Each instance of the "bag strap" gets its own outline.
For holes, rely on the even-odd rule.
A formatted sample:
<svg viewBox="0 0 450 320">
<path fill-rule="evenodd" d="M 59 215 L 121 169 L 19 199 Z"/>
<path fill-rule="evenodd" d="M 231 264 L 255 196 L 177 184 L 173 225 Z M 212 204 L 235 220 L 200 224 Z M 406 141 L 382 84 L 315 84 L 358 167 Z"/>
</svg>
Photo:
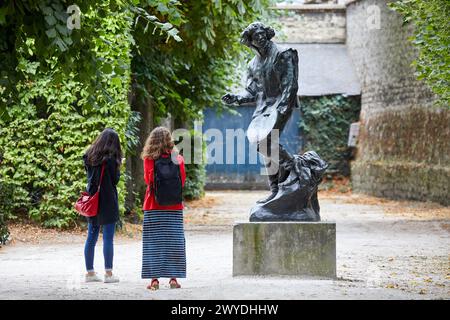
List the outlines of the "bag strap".
<svg viewBox="0 0 450 320">
<path fill-rule="evenodd" d="M 103 161 L 102 167 L 100 179 L 97 192 L 101 191 L 100 190 L 100 189 L 102 182 L 104 174 L 105 167 L 105 163 Z"/>
<path fill-rule="evenodd" d="M 153 159 L 153 180 L 151 184 L 149 185 L 150 189 L 149 192 L 151 193 L 155 191 L 156 189 L 155 185 L 156 179 L 156 163 L 157 159 Z"/>
</svg>

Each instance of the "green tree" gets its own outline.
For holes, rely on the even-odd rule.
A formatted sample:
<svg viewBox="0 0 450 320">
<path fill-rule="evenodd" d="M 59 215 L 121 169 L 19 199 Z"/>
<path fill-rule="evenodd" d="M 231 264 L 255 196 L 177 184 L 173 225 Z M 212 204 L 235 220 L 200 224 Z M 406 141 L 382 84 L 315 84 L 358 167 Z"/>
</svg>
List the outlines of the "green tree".
<svg viewBox="0 0 450 320">
<path fill-rule="evenodd" d="M 410 23 L 414 24 L 414 34 L 410 39 L 419 52 L 418 58 L 414 62 L 419 79 L 423 79 L 429 86 L 440 98 L 439 103 L 450 108 L 450 26 L 449 22 L 450 12 L 450 2 L 447 0 L 402 0 L 396 2 L 390 3 L 390 7 L 403 15 L 405 24 Z"/>
<path fill-rule="evenodd" d="M 237 0 L 205 1 L 192 0 L 183 2 L 175 1 L 141 1 L 140 6 L 151 16 L 157 16 L 162 20 L 167 21 L 179 31 L 178 36 L 183 40 L 167 42 L 166 34 L 152 33 L 143 18 L 132 33 L 137 45 L 133 48 L 132 68 L 133 95 L 135 99 L 131 109 L 142 112 L 151 107 L 155 123 L 170 114 L 175 121 L 175 127 L 193 128 L 193 120 L 202 119 L 202 108 L 214 106 L 221 109 L 220 96 L 232 85 L 240 80 L 240 73 L 236 71 L 236 65 L 243 61 L 248 53 L 239 42 L 239 35 L 246 26 L 255 20 L 270 19 L 266 10 L 273 1 L 267 0 L 253 0 L 249 1 Z M 186 194 L 194 196 L 203 194 L 204 176 L 204 165 L 187 165 L 187 175 L 196 181 L 187 185 Z"/>
</svg>

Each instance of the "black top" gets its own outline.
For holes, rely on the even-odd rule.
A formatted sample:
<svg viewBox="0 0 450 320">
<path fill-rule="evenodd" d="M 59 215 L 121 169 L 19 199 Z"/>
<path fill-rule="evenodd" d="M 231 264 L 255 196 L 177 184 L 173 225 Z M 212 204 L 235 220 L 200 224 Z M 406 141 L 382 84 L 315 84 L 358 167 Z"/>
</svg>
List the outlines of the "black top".
<svg viewBox="0 0 450 320">
<path fill-rule="evenodd" d="M 107 158 L 105 168 L 104 174 L 100 190 L 99 201 L 99 209 L 96 217 L 88 217 L 88 222 L 96 226 L 114 223 L 119 220 L 119 214 L 117 186 L 120 178 L 120 171 L 115 160 L 112 158 Z M 86 163 L 86 156 L 83 156 L 85 167 L 87 174 L 87 185 L 86 190 L 90 195 L 94 194 L 97 190 L 100 179 L 102 165 L 92 166 Z"/>
</svg>

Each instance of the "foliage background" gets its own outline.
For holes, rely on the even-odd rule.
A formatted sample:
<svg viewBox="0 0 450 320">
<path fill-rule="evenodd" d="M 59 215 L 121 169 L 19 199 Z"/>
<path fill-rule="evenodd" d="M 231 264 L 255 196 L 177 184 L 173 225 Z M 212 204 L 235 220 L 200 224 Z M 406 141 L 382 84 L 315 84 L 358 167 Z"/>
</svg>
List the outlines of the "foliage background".
<svg viewBox="0 0 450 320">
<path fill-rule="evenodd" d="M 8 186 L 1 182 L 0 183 L 0 247 L 5 244 L 9 236 L 9 232 L 5 222 L 10 219 L 10 215 L 12 204 L 12 197 L 11 190 Z"/>
<path fill-rule="evenodd" d="M 154 101 L 156 122 L 170 114 L 178 124 L 201 118 L 201 111 L 207 106 L 222 107 L 217 102 L 226 89 L 241 79 L 234 71 L 237 63 L 243 60 L 247 52 L 239 42 L 239 35 L 248 24 L 258 19 L 270 19 L 266 9 L 273 1 L 265 0 L 230 0 L 228 1 L 148 1 L 149 5 L 143 7 L 153 15 L 163 14 L 165 19 L 180 30 L 177 34 L 182 40 L 167 42 L 167 37 L 163 34 L 150 34 L 145 23 L 139 23 L 134 30 L 133 35 L 137 44 L 133 49 L 132 71 L 133 81 L 136 85 L 136 93 L 142 99 L 149 97 Z"/>
<path fill-rule="evenodd" d="M 211 106 L 225 108 L 219 101 L 221 96 L 235 83 L 240 81 L 240 73 L 236 72 L 236 65 L 243 61 L 248 53 L 239 42 L 240 33 L 247 25 L 255 20 L 267 20 L 272 19 L 265 9 L 273 2 L 269 0 L 231 0 L 227 1 L 141 1 L 140 5 L 150 17 L 155 16 L 177 28 L 176 36 L 180 37 L 183 41 L 167 41 L 167 35 L 152 32 L 145 14 L 136 25 L 133 34 L 136 44 L 132 51 L 132 91 L 133 101 L 131 105 L 132 110 L 141 114 L 144 120 L 146 112 L 151 112 L 155 126 L 160 124 L 169 114 L 176 128 L 192 129 L 194 120 L 201 120 L 203 107 Z M 186 164 L 188 181 L 185 190 L 186 199 L 199 197 L 204 194 L 205 172 L 205 164 Z M 135 191 L 141 199 L 145 191 L 145 186 L 137 184 Z M 138 154 L 146 137 L 142 137 L 135 153 Z M 142 178 L 139 176 L 134 176 L 134 181 Z M 143 132 L 152 128 L 143 128 Z"/>
<path fill-rule="evenodd" d="M 359 120 L 359 115 L 361 107 L 360 102 L 360 98 L 356 96 L 345 97 L 341 95 L 331 95 L 319 97 L 305 97 L 301 98 L 301 119 L 299 125 L 303 139 L 303 152 L 313 150 L 317 152 L 329 165 L 326 173 L 350 176 L 350 166 L 349 162 L 352 156 L 352 149 L 347 146 L 350 124 Z"/>
<path fill-rule="evenodd" d="M 226 0 L 208 1 L 144 0 L 80 0 L 76 2 L 81 11 L 81 29 L 69 30 L 66 26 L 68 15 L 66 11 L 73 1 L 57 0 L 10 0 L 0 3 L 0 159 L 0 186 L 4 196 L 0 200 L 0 233 L 2 241 L 6 238 L 5 219 L 29 218 L 48 227 L 70 227 L 80 221 L 72 206 L 80 191 L 85 188 L 85 174 L 81 156 L 89 145 L 105 127 L 113 127 L 119 134 L 123 147 L 128 153 L 139 145 L 139 135 L 147 134 L 138 130 L 142 110 L 152 112 L 155 126 L 169 114 L 177 127 L 192 128 L 193 120 L 201 118 L 202 108 L 216 104 L 220 97 L 235 80 L 235 66 L 245 54 L 238 40 L 241 30 L 254 20 L 264 17 L 265 11 L 272 0 Z M 204 165 L 189 165 L 186 171 L 190 180 L 186 192 L 187 197 L 199 197 L 203 194 Z M 123 179 L 118 186 L 121 205 L 127 192 Z"/>
<path fill-rule="evenodd" d="M 85 13 L 82 17 L 82 29 L 70 31 L 66 26 L 66 6 L 58 1 L 41 1 L 35 2 L 22 2 L 22 7 L 3 7 L 2 12 L 6 17 L 6 27 L 10 32 L 2 37 L 11 36 L 3 42 L 2 56 L 7 56 L 6 60 L 15 62 L 15 68 L 6 73 L 2 70 L 2 87 L 0 129 L 0 149 L 3 159 L 0 169 L 1 183 L 12 189 L 14 213 L 23 212 L 31 219 L 48 227 L 67 227 L 76 222 L 77 215 L 71 207 L 80 192 L 85 188 L 85 173 L 81 156 L 87 147 L 105 127 L 112 127 L 118 132 L 122 142 L 125 142 L 125 131 L 130 109 L 127 100 L 130 73 L 131 15 L 118 1 L 79 2 Z M 120 197 L 123 203 L 124 188 L 123 182 L 119 184 Z M 9 74 L 13 75 L 14 82 L 10 80 Z"/>
<path fill-rule="evenodd" d="M 419 52 L 418 58 L 414 62 L 417 71 L 418 79 L 423 79 L 440 98 L 438 103 L 450 109 L 450 26 L 449 22 L 450 14 L 450 2 L 447 0 L 401 0 L 389 4 L 391 8 L 402 14 L 404 18 L 404 23 L 412 23 L 414 26 L 414 34 L 410 39 Z"/>
</svg>

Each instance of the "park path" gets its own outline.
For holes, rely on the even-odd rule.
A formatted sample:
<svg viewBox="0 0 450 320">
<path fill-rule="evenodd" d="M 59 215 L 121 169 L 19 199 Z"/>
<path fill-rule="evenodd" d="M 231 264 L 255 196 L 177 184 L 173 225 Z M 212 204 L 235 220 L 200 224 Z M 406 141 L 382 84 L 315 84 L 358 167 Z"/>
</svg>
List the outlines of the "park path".
<svg viewBox="0 0 450 320">
<path fill-rule="evenodd" d="M 234 221 L 247 220 L 248 208 L 265 193 L 258 191 L 209 192 L 204 200 L 190 203 L 186 211 L 186 231 L 188 271 L 188 278 L 181 281 L 183 289 L 171 290 L 166 287 L 167 280 L 163 278 L 162 289 L 153 293 L 145 289 L 146 282 L 140 278 L 141 246 L 139 238 L 117 237 L 115 244 L 115 272 L 122 278 L 119 284 L 83 283 L 83 235 L 68 235 L 61 232 L 57 240 L 41 241 L 35 244 L 16 242 L 0 249 L 0 299 L 227 299 L 450 299 L 449 251 L 450 245 L 449 228 L 450 222 L 449 209 L 432 204 L 409 202 L 395 202 L 352 195 L 319 195 L 322 219 L 337 222 L 337 280 L 321 280 L 280 277 L 232 277 L 232 226 Z M 100 271 L 103 261 L 100 244 L 97 248 L 96 267 Z"/>
</svg>

